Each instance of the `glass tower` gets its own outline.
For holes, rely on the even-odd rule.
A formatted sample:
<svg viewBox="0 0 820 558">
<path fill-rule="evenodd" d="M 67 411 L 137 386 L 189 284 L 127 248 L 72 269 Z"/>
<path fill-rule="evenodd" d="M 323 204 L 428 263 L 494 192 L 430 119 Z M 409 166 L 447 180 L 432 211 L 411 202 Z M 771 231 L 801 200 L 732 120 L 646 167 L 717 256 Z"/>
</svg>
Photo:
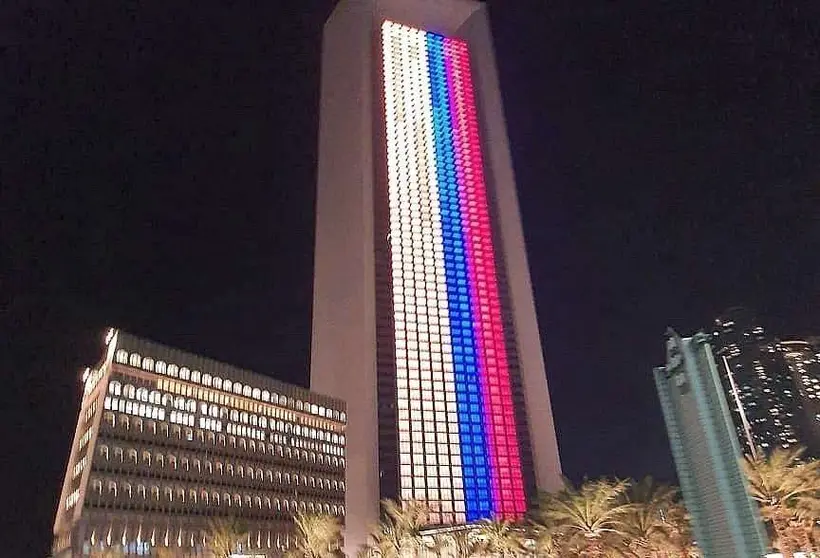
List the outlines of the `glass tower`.
<svg viewBox="0 0 820 558">
<path fill-rule="evenodd" d="M 740 467 L 741 452 L 720 378 L 719 369 L 705 334 L 699 333 L 690 338 L 682 338 L 671 329 L 666 336 L 666 366 L 654 369 L 654 376 L 685 503 L 691 517 L 694 535 L 702 555 L 711 558 L 759 557 L 765 555 L 766 541 L 765 532 L 756 506 L 749 496 L 744 475 Z"/>
</svg>

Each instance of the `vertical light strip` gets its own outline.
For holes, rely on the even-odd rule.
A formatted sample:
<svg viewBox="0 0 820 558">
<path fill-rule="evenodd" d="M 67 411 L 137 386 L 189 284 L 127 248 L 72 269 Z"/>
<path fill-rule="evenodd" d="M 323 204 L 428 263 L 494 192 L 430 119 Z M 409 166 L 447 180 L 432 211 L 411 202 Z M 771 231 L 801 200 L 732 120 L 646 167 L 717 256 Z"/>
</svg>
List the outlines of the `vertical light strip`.
<svg viewBox="0 0 820 558">
<path fill-rule="evenodd" d="M 427 33 L 412 29 L 414 37 L 414 51 L 418 51 L 420 60 L 417 67 L 419 82 L 419 114 L 422 118 L 427 181 L 418 183 L 422 193 L 422 251 L 424 255 L 428 316 L 428 338 L 426 345 L 429 361 L 428 378 L 429 398 L 423 393 L 424 404 L 431 404 L 431 416 L 425 416 L 425 439 L 428 458 L 433 454 L 426 439 L 435 433 L 435 447 L 436 463 L 428 463 L 428 477 L 431 472 L 430 467 L 435 466 L 435 484 L 430 478 L 427 498 L 441 513 L 440 519 L 447 523 L 464 521 L 465 508 L 462 475 L 462 460 L 459 439 L 459 418 L 456 402 L 456 387 L 447 284 L 442 227 L 441 202 L 439 194 L 435 130 L 429 53 L 427 47 Z M 424 342 L 420 331 L 420 345 Z"/>
<path fill-rule="evenodd" d="M 427 500 L 437 511 L 431 519 L 445 523 L 471 521 L 485 517 L 520 518 L 526 509 L 519 446 L 497 280 L 495 256 L 468 53 L 466 43 L 387 21 L 382 27 L 392 284 L 395 332 L 397 409 L 401 497 Z"/>
<path fill-rule="evenodd" d="M 452 115 L 444 51 L 444 38 L 428 33 L 427 44 L 430 62 L 430 72 L 438 178 L 443 232 L 442 244 L 447 278 L 447 290 L 450 318 L 450 331 L 454 354 L 454 367 L 458 405 L 459 429 L 465 498 L 466 520 L 471 521 L 486 517 L 491 513 L 491 498 L 487 484 L 490 477 L 486 461 L 486 440 L 484 434 L 479 375 L 471 307 L 469 299 L 469 284 L 464 246 L 465 238 L 460 216 L 459 185 L 456 169 L 451 120 Z"/>
<path fill-rule="evenodd" d="M 460 189 L 461 215 L 465 232 L 468 267 L 470 274 L 470 294 L 474 318 L 474 329 L 478 342 L 485 424 L 488 437 L 488 456 L 491 460 L 491 474 L 494 516 L 518 519 L 526 510 L 520 455 L 498 288 L 490 219 L 469 58 L 466 44 L 462 41 L 448 38 L 444 42 L 453 111 L 453 128 Z"/>
<path fill-rule="evenodd" d="M 400 477 L 402 497 L 426 500 L 435 511 L 431 520 L 450 523 L 464 521 L 464 499 L 461 487 L 461 459 L 458 442 L 458 424 L 452 349 L 449 343 L 449 324 L 446 280 L 437 181 L 426 38 L 423 32 L 388 23 L 383 26 L 385 109 L 387 120 L 388 170 L 397 374 L 398 418 L 400 445 Z"/>
</svg>

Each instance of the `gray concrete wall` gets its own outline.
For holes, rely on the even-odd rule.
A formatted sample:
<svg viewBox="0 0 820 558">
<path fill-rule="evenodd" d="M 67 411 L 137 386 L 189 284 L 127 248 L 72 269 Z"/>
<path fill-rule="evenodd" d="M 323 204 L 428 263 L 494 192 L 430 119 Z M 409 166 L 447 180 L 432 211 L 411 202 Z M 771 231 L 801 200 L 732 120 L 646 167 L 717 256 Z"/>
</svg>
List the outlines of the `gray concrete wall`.
<svg viewBox="0 0 820 558">
<path fill-rule="evenodd" d="M 379 494 L 378 471 L 373 226 L 373 136 L 372 131 L 373 93 L 372 62 L 373 12 L 372 1 L 345 0 L 339 4 L 325 25 L 322 58 L 318 185 L 316 207 L 316 233 L 311 370 L 311 390 L 343 399 L 348 403 L 347 457 L 346 526 L 346 550 L 351 557 L 365 541 L 369 525 L 378 521 Z"/>
</svg>

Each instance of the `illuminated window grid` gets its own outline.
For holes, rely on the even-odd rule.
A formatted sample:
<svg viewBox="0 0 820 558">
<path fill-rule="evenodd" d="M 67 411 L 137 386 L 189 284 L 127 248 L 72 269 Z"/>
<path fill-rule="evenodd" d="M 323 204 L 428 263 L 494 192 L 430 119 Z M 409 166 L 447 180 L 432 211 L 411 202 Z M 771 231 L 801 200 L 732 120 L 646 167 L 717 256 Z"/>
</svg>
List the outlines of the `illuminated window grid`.
<svg viewBox="0 0 820 558">
<path fill-rule="evenodd" d="M 443 514 L 433 516 L 432 520 L 465 521 L 452 355 L 449 348 L 448 335 L 447 289 L 442 251 L 441 226 L 436 178 L 428 78 L 425 35 L 421 32 L 403 32 L 387 24 L 383 32 L 390 214 L 397 372 L 397 391 L 402 497 L 425 499 Z"/>
<path fill-rule="evenodd" d="M 414 365 L 419 365 L 420 378 L 409 377 L 406 386 L 399 380 L 399 408 L 405 401 L 411 409 L 399 422 L 412 418 L 413 411 L 421 411 L 420 421 L 411 421 L 411 432 L 405 436 L 412 456 L 402 455 L 402 497 L 424 497 L 420 488 L 427 483 L 422 474 L 434 475 L 436 468 L 420 468 L 425 456 L 416 451 L 432 451 L 422 444 L 436 439 L 430 434 L 422 441 L 415 441 L 429 419 L 423 404 L 415 403 L 414 396 L 425 387 L 425 361 L 416 359 L 415 351 L 425 344 L 424 318 L 434 316 L 429 301 L 441 302 L 441 283 L 436 281 L 438 295 L 430 297 L 429 281 L 423 289 L 416 282 L 429 279 L 423 273 L 431 270 L 423 255 L 432 247 L 423 234 L 421 250 L 416 228 L 432 220 L 443 225 L 445 271 L 453 338 L 454 368 L 459 395 L 459 416 L 468 508 L 487 516 L 487 477 L 491 477 L 495 516 L 516 517 L 524 511 L 523 486 L 507 364 L 485 190 L 467 53 L 465 43 L 386 23 L 384 30 L 387 119 L 405 125 L 401 135 L 389 133 L 396 128 L 388 122 L 389 178 L 391 182 L 391 238 L 402 256 L 394 259 L 394 285 L 401 285 L 402 293 L 396 287 L 395 316 L 407 320 L 396 325 L 397 348 L 406 340 L 406 361 L 397 353 L 400 379 L 405 365 L 415 375 Z M 433 93 L 435 151 L 430 150 L 426 91 Z M 419 196 L 396 194 L 396 177 L 423 193 Z M 440 94 L 445 77 L 450 86 L 451 122 L 447 123 L 450 108 Z M 489 443 L 483 443 L 480 427 L 483 413 L 489 436 Z M 441 258 L 436 258 L 434 272 L 436 279 L 441 277 Z M 486 468 L 483 448 L 490 455 L 492 476 Z M 438 178 L 441 197 L 435 200 L 435 188 L 429 187 Z M 425 64 L 430 65 L 430 84 L 424 83 Z M 445 59 L 446 70 L 435 66 L 434 61 Z M 435 215 L 436 201 L 443 203 L 441 215 Z M 471 312 L 478 318 L 471 321 L 476 331 L 470 332 Z M 394 94 L 400 82 L 403 95 Z M 431 168 L 430 161 L 438 159 L 438 166 Z M 405 241 L 395 238 L 403 232 Z M 432 61 L 425 58 L 429 48 Z M 427 212 L 427 202 L 431 202 L 432 210 Z M 434 226 L 433 233 L 442 231 Z"/>
<path fill-rule="evenodd" d="M 467 515 L 467 520 L 471 521 L 490 516 L 492 512 L 492 495 L 490 491 L 490 473 L 486 453 L 486 442 L 475 336 L 473 332 L 473 323 L 466 255 L 464 249 L 465 240 L 459 200 L 459 189 L 453 140 L 448 79 L 444 53 L 444 39 L 431 33 L 427 38 L 431 61 L 430 72 L 434 112 L 438 176 L 444 237 L 444 248 L 453 349 L 455 353 L 454 368 L 456 376 L 460 432 Z"/>
<path fill-rule="evenodd" d="M 448 67 L 448 79 L 451 85 L 454 143 L 458 148 L 461 206 L 466 238 L 471 239 L 466 244 L 470 273 L 470 287 L 475 313 L 479 318 L 474 323 L 479 349 L 479 366 L 482 371 L 482 393 L 485 403 L 489 453 L 492 460 L 494 513 L 503 517 L 520 517 L 526 510 L 519 450 L 496 274 L 496 269 L 478 129 L 477 117 L 467 48 L 464 42 L 445 38 L 445 55 Z"/>
</svg>

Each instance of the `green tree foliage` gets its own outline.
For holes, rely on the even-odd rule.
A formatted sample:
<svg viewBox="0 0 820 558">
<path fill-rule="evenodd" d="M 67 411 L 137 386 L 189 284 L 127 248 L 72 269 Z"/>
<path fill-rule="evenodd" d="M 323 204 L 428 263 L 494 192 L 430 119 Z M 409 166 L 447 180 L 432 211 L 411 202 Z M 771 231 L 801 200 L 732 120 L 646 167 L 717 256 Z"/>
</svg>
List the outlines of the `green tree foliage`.
<svg viewBox="0 0 820 558">
<path fill-rule="evenodd" d="M 521 528 L 509 521 L 494 519 L 492 520 L 484 520 L 478 523 L 477 527 L 476 536 L 481 542 L 485 553 L 498 558 L 505 558 L 517 556 L 523 554 L 524 550 L 524 536 Z"/>
<path fill-rule="evenodd" d="M 624 532 L 626 545 L 633 554 L 639 558 L 652 558 L 660 556 L 689 556 L 693 551 L 686 511 L 681 503 L 677 490 L 670 486 L 657 483 L 649 476 L 639 482 L 631 484 L 625 493 L 623 501 L 631 506 L 624 518 Z"/>
<path fill-rule="evenodd" d="M 538 515 L 541 525 L 555 529 L 561 538 L 562 551 L 572 553 L 580 557 L 599 558 L 616 549 L 624 548 L 627 535 L 626 517 L 635 506 L 625 501 L 626 492 L 629 485 L 628 481 L 603 479 L 585 482 L 576 489 L 569 482 L 559 493 L 546 495 L 542 499 Z"/>
<path fill-rule="evenodd" d="M 438 536 L 442 541 L 448 556 L 455 558 L 472 558 L 478 555 L 482 549 L 482 545 L 480 540 L 477 535 L 476 530 L 472 529 L 461 529 L 451 532 L 442 534 Z"/>
<path fill-rule="evenodd" d="M 783 449 L 777 448 L 767 455 L 760 451 L 757 456 L 746 456 L 743 465 L 749 485 L 750 495 L 758 504 L 762 518 L 769 526 L 774 535 L 774 544 L 785 558 L 791 558 L 797 549 L 814 552 L 818 549 L 814 532 L 820 516 L 820 461 L 802 459 L 803 448 L 791 449 Z"/>
<path fill-rule="evenodd" d="M 229 558 L 231 554 L 237 551 L 239 546 L 246 536 L 248 531 L 246 525 L 238 519 L 233 517 L 215 519 L 209 522 L 206 538 L 206 545 L 213 554 L 215 558 Z"/>
<path fill-rule="evenodd" d="M 294 519 L 298 532 L 299 542 L 296 549 L 288 553 L 291 558 L 333 558 L 341 556 L 342 530 L 342 525 L 337 517 L 325 514 L 304 514 L 299 512 Z"/>
<path fill-rule="evenodd" d="M 371 554 L 375 554 L 384 558 L 401 558 L 407 556 L 414 556 L 424 545 L 421 531 L 429 522 L 430 507 L 426 502 L 415 500 L 409 500 L 399 503 L 389 500 L 382 500 L 383 519 L 371 532 L 369 536 L 366 550 Z"/>
<path fill-rule="evenodd" d="M 401 505 L 388 501 L 383 502 L 383 521 L 372 531 L 369 543 L 360 558 L 375 556 L 382 558 L 431 558 L 576 558 L 689 558 L 695 555 L 686 513 L 675 488 L 654 482 L 650 477 L 637 483 L 606 479 L 586 481 L 576 488 L 568 482 L 560 492 L 542 495 L 538 508 L 532 511 L 530 523 L 518 523 L 497 519 L 481 521 L 463 528 L 442 532 L 424 533 L 430 508 L 423 502 L 411 501 Z"/>
</svg>

